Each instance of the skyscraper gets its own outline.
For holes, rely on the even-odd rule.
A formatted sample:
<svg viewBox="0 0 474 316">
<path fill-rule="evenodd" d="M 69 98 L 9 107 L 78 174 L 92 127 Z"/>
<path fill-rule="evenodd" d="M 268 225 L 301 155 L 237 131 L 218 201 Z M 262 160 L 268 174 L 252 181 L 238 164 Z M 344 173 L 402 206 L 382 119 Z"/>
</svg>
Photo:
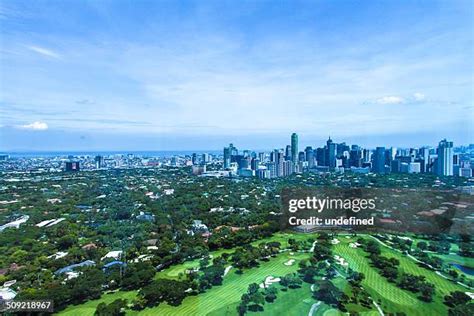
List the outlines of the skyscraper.
<svg viewBox="0 0 474 316">
<path fill-rule="evenodd" d="M 334 169 L 336 166 L 336 161 L 337 145 L 332 141 L 330 137 L 329 138 L 327 142 L 326 155 L 326 165 L 329 166 L 330 169 Z"/>
<path fill-rule="evenodd" d="M 453 176 L 453 142 L 450 142 L 445 139 L 439 142 L 438 150 L 437 169 L 437 174 L 441 176 Z"/>
<path fill-rule="evenodd" d="M 298 152 L 299 154 L 298 145 L 298 135 L 295 133 L 294 132 L 291 136 L 291 160 L 295 163 L 299 162 L 298 161 Z"/>
<path fill-rule="evenodd" d="M 223 166 L 224 164 L 224 169 L 228 169 L 230 167 L 231 159 L 231 148 L 229 147 L 224 147 L 224 161 Z"/>
<path fill-rule="evenodd" d="M 103 167 L 103 163 L 104 161 L 103 156 L 97 155 L 94 160 L 95 160 L 96 169 L 101 169 Z"/>
<path fill-rule="evenodd" d="M 314 156 L 314 152 L 311 146 L 309 146 L 305 148 L 306 160 L 308 163 L 308 167 L 310 168 L 314 167 L 314 163 L 315 161 Z"/>
<path fill-rule="evenodd" d="M 385 173 L 385 147 L 377 147 L 373 158 L 373 166 L 372 168 L 375 173 Z"/>
<path fill-rule="evenodd" d="M 292 150 L 291 145 L 287 145 L 285 151 L 285 155 L 284 159 L 287 160 L 292 160 Z"/>
</svg>

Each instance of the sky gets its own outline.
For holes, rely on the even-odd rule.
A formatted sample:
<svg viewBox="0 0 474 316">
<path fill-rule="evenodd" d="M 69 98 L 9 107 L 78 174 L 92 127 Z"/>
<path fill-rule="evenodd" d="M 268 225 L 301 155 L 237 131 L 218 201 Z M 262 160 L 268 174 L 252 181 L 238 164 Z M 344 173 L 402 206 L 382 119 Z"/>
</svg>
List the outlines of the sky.
<svg viewBox="0 0 474 316">
<path fill-rule="evenodd" d="M 473 62 L 474 52 L 474 7 L 471 0 L 435 1 L 351 1 L 347 0 L 321 1 L 153 1 L 149 0 L 43 1 L 0 0 L 0 151 L 95 150 L 215 150 L 232 142 L 239 148 L 267 149 L 283 147 L 290 142 L 291 132 L 298 132 L 301 146 L 320 147 L 329 135 L 336 142 L 356 143 L 365 146 L 434 146 L 444 137 L 459 145 L 474 142 Z"/>
</svg>

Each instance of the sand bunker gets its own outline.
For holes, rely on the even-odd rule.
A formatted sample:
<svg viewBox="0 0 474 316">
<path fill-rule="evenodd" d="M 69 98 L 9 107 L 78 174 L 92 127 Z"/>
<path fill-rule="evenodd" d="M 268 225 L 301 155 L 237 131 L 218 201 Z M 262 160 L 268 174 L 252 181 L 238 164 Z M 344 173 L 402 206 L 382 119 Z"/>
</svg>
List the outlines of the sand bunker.
<svg viewBox="0 0 474 316">
<path fill-rule="evenodd" d="M 336 245 L 341 242 L 337 239 L 334 239 L 330 242 L 334 245 Z"/>
<path fill-rule="evenodd" d="M 348 262 L 343 258 L 337 255 L 334 256 L 334 257 L 336 261 L 336 263 L 340 264 L 341 266 L 346 267 L 348 266 Z"/>
<path fill-rule="evenodd" d="M 289 266 L 293 265 L 295 261 L 295 259 L 290 259 L 290 260 L 284 263 L 284 265 Z"/>
<path fill-rule="evenodd" d="M 281 279 L 277 277 L 277 278 L 272 277 L 274 276 L 268 276 L 265 280 L 265 282 L 260 284 L 260 288 L 266 288 L 273 284 L 274 283 L 280 282 Z"/>
<path fill-rule="evenodd" d="M 225 268 L 223 276 L 226 276 L 232 267 L 233 266 L 229 266 Z"/>
</svg>

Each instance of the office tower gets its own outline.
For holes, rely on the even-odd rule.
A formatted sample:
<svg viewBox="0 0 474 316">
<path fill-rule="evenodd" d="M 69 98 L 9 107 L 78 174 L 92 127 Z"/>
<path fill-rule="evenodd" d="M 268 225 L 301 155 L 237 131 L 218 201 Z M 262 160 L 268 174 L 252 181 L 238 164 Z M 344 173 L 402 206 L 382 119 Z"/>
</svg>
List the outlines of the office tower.
<svg viewBox="0 0 474 316">
<path fill-rule="evenodd" d="M 242 155 L 234 155 L 236 156 L 232 156 L 233 161 L 231 162 L 236 162 L 238 166 L 238 169 L 248 169 L 249 165 L 248 159 Z"/>
<path fill-rule="evenodd" d="M 266 158 L 265 160 L 265 154 L 264 152 L 260 152 L 258 153 L 258 157 L 260 161 L 261 162 L 263 162 L 261 163 L 265 162 Z"/>
<path fill-rule="evenodd" d="M 425 173 L 429 171 L 428 168 L 430 152 L 430 149 L 426 147 L 422 147 L 419 151 L 419 157 L 421 161 L 422 159 L 421 168 L 421 172 Z"/>
<path fill-rule="evenodd" d="M 271 178 L 270 171 L 266 169 L 259 169 L 258 171 L 257 169 L 256 176 L 260 179 L 267 179 Z"/>
<path fill-rule="evenodd" d="M 315 162 L 314 152 L 311 146 L 307 146 L 305 150 L 306 160 L 308 163 L 308 167 L 310 168 L 314 167 L 315 163 Z"/>
<path fill-rule="evenodd" d="M 391 172 L 393 173 L 397 173 L 401 172 L 401 161 L 397 159 L 391 161 Z"/>
<path fill-rule="evenodd" d="M 285 160 L 284 158 L 284 154 L 282 149 L 281 151 L 277 151 L 276 154 L 276 162 L 279 163 L 283 162 Z"/>
<path fill-rule="evenodd" d="M 210 157 L 208 153 L 203 153 L 202 156 L 202 162 L 204 163 L 208 163 L 210 161 Z"/>
<path fill-rule="evenodd" d="M 316 155 L 317 165 L 320 166 L 326 166 L 326 149 L 324 148 L 317 148 L 316 151 Z"/>
<path fill-rule="evenodd" d="M 395 159 L 397 151 L 397 149 L 393 147 L 386 149 L 385 154 L 385 165 L 391 166 L 391 161 Z"/>
<path fill-rule="evenodd" d="M 352 148 L 349 154 L 349 166 L 357 167 L 358 168 L 362 166 L 362 153 L 361 149 L 357 146 L 352 146 Z"/>
<path fill-rule="evenodd" d="M 337 152 L 337 157 L 339 158 L 343 156 L 345 151 L 349 152 L 350 150 L 350 146 L 346 145 L 346 143 L 344 142 L 342 143 L 336 144 Z"/>
<path fill-rule="evenodd" d="M 295 164 L 298 160 L 298 152 L 299 154 L 298 145 L 298 135 L 295 133 L 294 132 L 291 136 L 291 159 Z"/>
<path fill-rule="evenodd" d="M 295 171 L 295 164 L 291 161 L 284 161 L 281 163 L 282 167 L 282 176 L 288 176 L 294 173 Z"/>
<path fill-rule="evenodd" d="M 65 171 L 71 172 L 71 171 L 75 172 L 76 171 L 80 171 L 79 161 L 67 161 L 65 167 Z"/>
<path fill-rule="evenodd" d="M 373 160 L 373 164 L 372 168 L 373 172 L 378 173 L 385 173 L 385 147 L 377 147 L 374 154 Z"/>
<path fill-rule="evenodd" d="M 95 155 L 94 162 L 95 160 L 95 165 L 96 169 L 100 169 L 103 168 L 103 160 L 104 162 L 103 156 L 97 155 L 96 157 Z"/>
<path fill-rule="evenodd" d="M 276 163 L 278 163 L 278 155 L 279 151 L 276 149 L 274 150 L 270 153 L 270 161 Z"/>
<path fill-rule="evenodd" d="M 292 160 L 291 154 L 292 156 L 292 150 L 291 145 L 287 145 L 285 151 L 285 155 L 284 159 L 287 160 Z"/>
<path fill-rule="evenodd" d="M 234 147 L 232 143 L 229 144 L 230 154 L 231 156 L 236 155 L 238 155 L 238 149 L 235 147 Z"/>
<path fill-rule="evenodd" d="M 330 170 L 335 168 L 336 166 L 336 161 L 337 145 L 332 141 L 330 137 L 329 136 L 326 147 L 326 165 L 329 166 Z"/>
<path fill-rule="evenodd" d="M 251 169 L 254 170 L 258 170 L 259 164 L 260 164 L 260 160 L 257 158 L 252 158 L 251 163 Z"/>
<path fill-rule="evenodd" d="M 192 164 L 195 165 L 197 164 L 197 155 L 198 154 L 194 153 L 192 155 L 191 161 L 192 159 Z"/>
<path fill-rule="evenodd" d="M 223 165 L 224 169 L 228 169 L 230 167 L 231 159 L 231 148 L 229 147 L 224 147 L 224 161 Z"/>
<path fill-rule="evenodd" d="M 459 165 L 460 163 L 460 161 L 459 154 L 454 154 L 453 157 L 453 164 L 455 165 Z"/>
<path fill-rule="evenodd" d="M 299 152 L 298 157 L 298 162 L 301 162 L 306 161 L 306 156 L 305 152 L 301 151 L 303 152 Z"/>
<path fill-rule="evenodd" d="M 368 149 L 364 149 L 363 152 L 363 163 L 370 163 L 372 159 L 372 151 Z"/>
<path fill-rule="evenodd" d="M 273 162 L 270 162 L 266 164 L 267 169 L 269 172 L 269 176 L 270 178 L 274 178 L 277 177 L 277 164 Z"/>
<path fill-rule="evenodd" d="M 441 176 L 449 176 L 453 175 L 453 142 L 450 142 L 445 139 L 440 142 L 438 147 L 437 170 L 437 174 Z"/>
</svg>

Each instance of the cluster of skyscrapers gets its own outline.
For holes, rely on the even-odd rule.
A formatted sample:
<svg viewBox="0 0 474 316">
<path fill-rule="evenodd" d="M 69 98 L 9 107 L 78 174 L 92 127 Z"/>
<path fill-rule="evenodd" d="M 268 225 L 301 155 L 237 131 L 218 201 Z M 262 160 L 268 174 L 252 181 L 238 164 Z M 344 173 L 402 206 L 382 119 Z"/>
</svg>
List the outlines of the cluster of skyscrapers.
<svg viewBox="0 0 474 316">
<path fill-rule="evenodd" d="M 361 173 L 432 173 L 442 176 L 457 176 L 472 177 L 470 158 L 464 159 L 458 154 L 454 154 L 452 142 L 445 140 L 440 141 L 437 148 L 424 147 L 420 148 L 398 149 L 394 148 L 376 147 L 375 150 L 362 148 L 356 144 L 350 146 L 345 143 L 336 143 L 329 137 L 325 145 L 314 149 L 310 146 L 306 147 L 303 151 L 299 151 L 299 142 L 297 133 L 292 133 L 291 142 L 286 148 L 276 149 L 270 152 L 256 152 L 245 150 L 241 152 L 232 144 L 224 148 L 223 157 L 223 168 L 239 176 L 255 176 L 262 178 L 284 177 L 294 173 L 311 172 L 351 171 Z"/>
</svg>

